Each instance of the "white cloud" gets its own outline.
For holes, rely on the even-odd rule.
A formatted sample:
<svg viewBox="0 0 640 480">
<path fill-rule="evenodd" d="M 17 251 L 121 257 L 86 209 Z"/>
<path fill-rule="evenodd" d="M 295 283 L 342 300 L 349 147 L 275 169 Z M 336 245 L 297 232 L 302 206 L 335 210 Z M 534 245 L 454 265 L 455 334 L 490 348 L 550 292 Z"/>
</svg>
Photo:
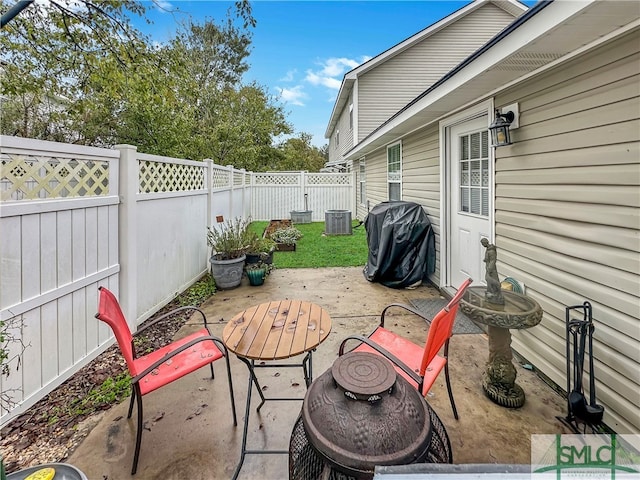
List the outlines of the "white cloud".
<svg viewBox="0 0 640 480">
<path fill-rule="evenodd" d="M 323 68 L 322 73 L 325 75 L 333 77 L 335 76 L 344 74 L 345 72 L 354 68 L 358 66 L 360 63 L 354 60 L 341 57 L 343 58 L 331 58 L 326 61 Z"/>
<path fill-rule="evenodd" d="M 303 90 L 303 85 L 298 85 L 292 88 L 285 88 L 275 87 L 284 102 L 294 105 L 305 106 L 302 100 L 307 98 L 306 94 Z"/>
<path fill-rule="evenodd" d="M 355 68 L 371 57 L 363 57 L 360 61 L 343 57 L 334 57 L 328 59 L 318 64 L 322 67 L 318 70 L 307 70 L 305 80 L 313 85 L 321 85 L 333 90 L 339 90 L 342 82 L 342 78 L 345 73 Z"/>
<path fill-rule="evenodd" d="M 341 80 L 322 75 L 312 71 L 308 70 L 306 75 L 305 80 L 313 85 L 321 85 L 331 89 L 339 90 L 341 84 Z"/>
<path fill-rule="evenodd" d="M 166 0 L 155 0 L 154 4 L 156 8 L 157 9 L 161 11 L 170 11 L 174 9 L 174 8 L 171 2 Z"/>
<path fill-rule="evenodd" d="M 297 72 L 297 70 L 295 69 L 288 71 L 283 78 L 279 79 L 281 80 L 279 81 L 290 82 L 294 80 L 294 77 Z"/>
</svg>

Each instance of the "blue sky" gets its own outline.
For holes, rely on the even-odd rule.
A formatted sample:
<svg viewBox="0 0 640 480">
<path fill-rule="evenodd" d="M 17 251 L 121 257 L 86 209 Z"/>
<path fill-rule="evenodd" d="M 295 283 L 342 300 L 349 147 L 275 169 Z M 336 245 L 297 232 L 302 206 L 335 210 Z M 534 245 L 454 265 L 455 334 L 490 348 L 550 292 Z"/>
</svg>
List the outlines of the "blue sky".
<svg viewBox="0 0 640 480">
<path fill-rule="evenodd" d="M 469 3 L 465 1 L 275 1 L 259 0 L 252 2 L 253 14 L 257 22 L 253 34 L 252 51 L 248 61 L 250 68 L 244 78 L 245 82 L 256 81 L 268 89 L 269 93 L 279 98 L 296 133 L 303 131 L 313 135 L 313 144 L 319 147 L 328 142 L 323 136 L 344 74 L 364 61 L 384 51 Z M 162 42 L 172 37 L 179 23 L 190 16 L 200 24 L 207 19 L 222 20 L 233 2 L 202 0 L 158 0 L 165 9 L 173 9 L 173 13 L 159 10 L 149 0 L 147 18 L 153 21 L 153 25 L 147 26 L 139 20 L 133 23 L 155 41 Z"/>
</svg>

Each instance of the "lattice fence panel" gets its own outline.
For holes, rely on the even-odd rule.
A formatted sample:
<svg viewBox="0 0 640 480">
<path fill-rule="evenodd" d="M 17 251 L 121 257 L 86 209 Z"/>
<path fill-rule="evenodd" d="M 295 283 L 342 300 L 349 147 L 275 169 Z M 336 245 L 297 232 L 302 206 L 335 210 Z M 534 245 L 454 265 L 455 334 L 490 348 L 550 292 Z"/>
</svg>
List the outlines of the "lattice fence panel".
<svg viewBox="0 0 640 480">
<path fill-rule="evenodd" d="M 299 185 L 301 178 L 299 174 L 274 173 L 275 174 L 265 173 L 255 173 L 254 176 L 254 185 Z"/>
<path fill-rule="evenodd" d="M 109 194 L 109 163 L 105 161 L 43 156 L 30 156 L 15 154 L 6 154 L 0 159 L 0 197 L 3 201 L 8 200 L 28 200 L 77 197 L 105 196 Z"/>
<path fill-rule="evenodd" d="M 216 168 L 214 167 L 212 171 L 212 177 L 211 179 L 213 188 L 223 188 L 231 186 L 231 174 L 229 170 Z"/>
<path fill-rule="evenodd" d="M 205 166 L 197 166 L 174 163 L 170 163 L 147 161 L 141 161 L 139 164 L 139 193 L 191 191 L 205 189 Z"/>
<path fill-rule="evenodd" d="M 330 174 L 308 174 L 306 180 L 308 185 L 350 185 L 352 177 L 351 174 L 340 175 L 334 174 L 328 173 Z"/>
</svg>

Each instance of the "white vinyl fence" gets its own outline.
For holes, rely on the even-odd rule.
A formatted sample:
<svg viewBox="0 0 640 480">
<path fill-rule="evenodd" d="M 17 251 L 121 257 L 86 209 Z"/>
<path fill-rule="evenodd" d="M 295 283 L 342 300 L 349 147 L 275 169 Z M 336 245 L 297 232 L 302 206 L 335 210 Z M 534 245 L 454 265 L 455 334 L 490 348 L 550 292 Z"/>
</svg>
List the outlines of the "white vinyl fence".
<svg viewBox="0 0 640 480">
<path fill-rule="evenodd" d="M 272 172 L 274 173 L 253 173 L 252 178 L 252 217 L 256 220 L 286 219 L 290 217 L 292 211 L 312 211 L 311 220 L 316 222 L 325 220 L 325 210 L 351 210 L 355 213 L 354 179 L 352 173 L 307 173 L 303 172 L 287 173 Z"/>
<path fill-rule="evenodd" d="M 138 153 L 134 146 L 121 145 L 112 150 L 3 136 L 0 140 L 0 320 L 11 325 L 12 336 L 21 340 L 26 347 L 21 357 L 10 364 L 11 375 L 0 378 L 0 391 L 12 394 L 17 407 L 0 411 L 0 426 L 27 409 L 114 343 L 110 330 L 94 317 L 97 307 L 97 287 L 104 284 L 118 296 L 132 330 L 203 275 L 208 269 L 207 227 L 215 224 L 217 218 L 249 217 L 255 220 L 289 218 L 291 210 L 304 210 L 305 193 L 314 221 L 324 220 L 324 211 L 331 209 L 353 209 L 355 198 L 352 174 L 254 173 L 216 165 L 209 161 L 197 162 Z M 19 344 L 10 343 L 11 352 L 19 353 Z"/>
</svg>

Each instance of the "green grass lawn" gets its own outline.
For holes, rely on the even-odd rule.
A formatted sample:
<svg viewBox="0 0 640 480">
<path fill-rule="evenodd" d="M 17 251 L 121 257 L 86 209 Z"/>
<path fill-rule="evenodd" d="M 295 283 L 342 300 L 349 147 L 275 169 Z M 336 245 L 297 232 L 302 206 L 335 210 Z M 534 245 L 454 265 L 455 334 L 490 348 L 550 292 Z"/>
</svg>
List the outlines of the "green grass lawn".
<svg viewBox="0 0 640 480">
<path fill-rule="evenodd" d="M 274 252 L 274 265 L 278 268 L 308 268 L 331 267 L 364 266 L 367 260 L 368 249 L 364 225 L 353 229 L 353 235 L 324 235 L 325 222 L 316 222 L 307 224 L 294 224 L 303 233 L 303 237 L 297 241 L 296 251 L 290 252 Z M 250 229 L 260 235 L 261 235 L 269 223 L 268 221 L 251 222 Z M 354 221 L 353 226 L 357 225 L 359 221 Z"/>
</svg>

